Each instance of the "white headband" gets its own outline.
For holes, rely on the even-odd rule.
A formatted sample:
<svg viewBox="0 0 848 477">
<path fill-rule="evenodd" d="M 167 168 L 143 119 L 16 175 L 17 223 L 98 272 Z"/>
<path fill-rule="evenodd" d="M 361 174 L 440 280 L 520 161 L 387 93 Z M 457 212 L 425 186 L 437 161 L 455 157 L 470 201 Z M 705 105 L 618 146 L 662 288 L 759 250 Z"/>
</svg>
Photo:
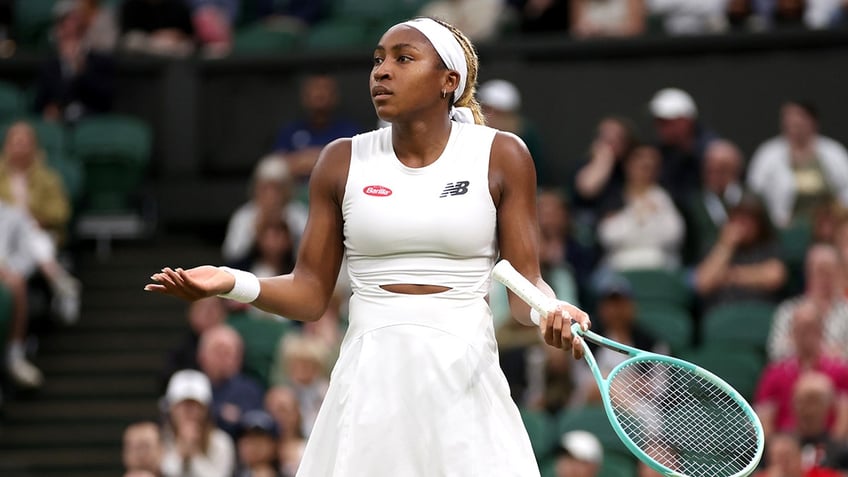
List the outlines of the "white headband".
<svg viewBox="0 0 848 477">
<path fill-rule="evenodd" d="M 452 32 L 441 24 L 430 18 L 417 18 L 400 24 L 414 28 L 420 32 L 427 38 L 449 70 L 453 70 L 459 74 L 459 84 L 454 93 L 454 102 L 460 98 L 465 90 L 468 68 L 464 50 Z M 451 107 L 450 117 L 456 121 L 474 123 L 473 115 L 469 108 L 459 108 Z"/>
</svg>

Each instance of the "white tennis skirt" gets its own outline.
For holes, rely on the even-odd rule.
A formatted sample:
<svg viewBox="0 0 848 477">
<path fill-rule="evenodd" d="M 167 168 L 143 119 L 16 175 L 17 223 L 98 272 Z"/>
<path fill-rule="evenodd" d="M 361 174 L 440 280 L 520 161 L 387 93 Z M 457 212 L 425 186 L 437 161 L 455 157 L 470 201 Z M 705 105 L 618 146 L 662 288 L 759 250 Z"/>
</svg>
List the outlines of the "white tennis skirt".
<svg viewBox="0 0 848 477">
<path fill-rule="evenodd" d="M 349 310 L 350 324 L 331 378 L 329 389 L 307 444 L 297 477 L 539 477 L 539 471 L 528 436 L 499 365 L 490 309 L 485 301 L 453 290 L 433 295 L 405 295 L 391 293 L 378 288 L 352 296 Z"/>
</svg>

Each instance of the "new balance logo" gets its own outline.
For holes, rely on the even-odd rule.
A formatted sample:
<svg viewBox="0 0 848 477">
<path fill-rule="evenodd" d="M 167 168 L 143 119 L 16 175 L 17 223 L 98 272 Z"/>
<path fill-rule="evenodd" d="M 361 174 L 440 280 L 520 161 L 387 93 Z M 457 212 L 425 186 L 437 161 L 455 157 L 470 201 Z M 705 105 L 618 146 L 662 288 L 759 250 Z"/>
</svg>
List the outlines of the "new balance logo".
<svg viewBox="0 0 848 477">
<path fill-rule="evenodd" d="M 462 195 L 468 192 L 469 181 L 458 181 L 454 183 L 452 182 L 447 184 L 442 192 L 439 197 L 442 198 L 449 196 L 453 196 Z"/>
</svg>

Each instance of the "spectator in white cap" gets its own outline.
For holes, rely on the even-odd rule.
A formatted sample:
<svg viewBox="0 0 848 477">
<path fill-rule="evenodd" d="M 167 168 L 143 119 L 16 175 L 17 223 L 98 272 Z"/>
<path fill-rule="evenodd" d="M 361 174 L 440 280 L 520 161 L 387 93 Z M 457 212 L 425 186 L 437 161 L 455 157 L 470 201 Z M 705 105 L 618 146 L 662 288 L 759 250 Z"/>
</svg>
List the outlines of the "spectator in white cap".
<svg viewBox="0 0 848 477">
<path fill-rule="evenodd" d="M 522 100 L 520 90 L 512 83 L 503 79 L 492 79 L 482 84 L 478 90 L 477 96 L 488 126 L 517 135 L 524 141 L 531 155 L 537 171 L 537 182 L 541 185 L 558 185 L 552 176 L 551 171 L 544 157 L 543 147 L 541 137 L 537 129 L 521 112 Z"/>
<path fill-rule="evenodd" d="M 256 165 L 250 190 L 250 200 L 238 208 L 230 218 L 222 249 L 223 259 L 230 263 L 236 263 L 246 258 L 255 242 L 257 227 L 265 219 L 274 216 L 283 218 L 297 243 L 305 227 L 307 212 L 306 206 L 294 199 L 294 182 L 287 163 L 282 155 L 270 155 L 261 159 Z"/>
<path fill-rule="evenodd" d="M 660 183 L 679 204 L 685 200 L 689 192 L 699 187 L 703 158 L 707 147 L 711 141 L 717 138 L 716 134 L 704 127 L 699 120 L 699 112 L 694 100 L 686 91 L 676 88 L 665 88 L 658 91 L 649 102 L 649 108 L 654 121 L 658 147 L 662 156 L 662 165 L 660 177 Z"/>
<path fill-rule="evenodd" d="M 168 416 L 163 434 L 164 444 L 164 451 L 161 470 L 164 477 L 228 477 L 233 474 L 235 462 L 235 449 L 231 438 L 212 423 L 210 412 L 210 406 L 212 399 L 212 389 L 208 378 L 202 372 L 194 370 L 181 370 L 174 374 L 170 379 L 164 399 Z"/>
<path fill-rule="evenodd" d="M 560 439 L 560 453 L 555 464 L 555 477 L 595 477 L 599 474 L 603 459 L 603 449 L 598 439 L 591 432 L 580 430 L 566 432 Z"/>
</svg>

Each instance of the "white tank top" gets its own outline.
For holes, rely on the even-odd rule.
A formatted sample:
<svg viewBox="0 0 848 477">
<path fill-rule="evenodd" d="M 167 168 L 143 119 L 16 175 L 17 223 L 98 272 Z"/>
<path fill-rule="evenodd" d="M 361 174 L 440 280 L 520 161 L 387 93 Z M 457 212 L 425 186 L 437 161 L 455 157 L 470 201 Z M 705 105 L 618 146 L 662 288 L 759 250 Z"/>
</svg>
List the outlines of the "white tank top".
<svg viewBox="0 0 848 477">
<path fill-rule="evenodd" d="M 490 272 L 497 254 L 496 233 L 496 209 L 489 191 L 489 157 L 496 130 L 483 126 L 453 122 L 448 142 L 440 157 L 430 165 L 418 169 L 404 166 L 393 152 L 391 126 L 353 137 L 350 165 L 342 207 L 346 253 L 353 292 L 359 292 L 369 287 L 402 283 L 440 285 L 481 297 L 488 293 Z"/>
</svg>

